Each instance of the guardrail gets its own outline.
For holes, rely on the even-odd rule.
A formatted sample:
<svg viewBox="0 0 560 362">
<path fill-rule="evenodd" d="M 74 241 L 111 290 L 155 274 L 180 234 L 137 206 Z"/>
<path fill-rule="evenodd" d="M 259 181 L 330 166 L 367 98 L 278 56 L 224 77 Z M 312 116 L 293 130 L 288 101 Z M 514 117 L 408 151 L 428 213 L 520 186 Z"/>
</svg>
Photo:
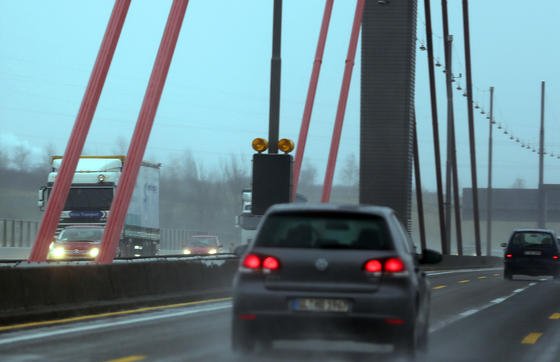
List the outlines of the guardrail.
<svg viewBox="0 0 560 362">
<path fill-rule="evenodd" d="M 132 306 L 226 296 L 230 294 L 232 279 L 238 264 L 238 259 L 232 256 L 224 255 L 217 257 L 165 257 L 123 260 L 107 265 L 101 265 L 90 262 L 57 262 L 35 263 L 20 262 L 0 268 L 0 284 L 3 290 L 0 294 L 0 324 L 7 324 L 17 321 L 50 318 L 82 313 L 92 313 Z"/>
</svg>

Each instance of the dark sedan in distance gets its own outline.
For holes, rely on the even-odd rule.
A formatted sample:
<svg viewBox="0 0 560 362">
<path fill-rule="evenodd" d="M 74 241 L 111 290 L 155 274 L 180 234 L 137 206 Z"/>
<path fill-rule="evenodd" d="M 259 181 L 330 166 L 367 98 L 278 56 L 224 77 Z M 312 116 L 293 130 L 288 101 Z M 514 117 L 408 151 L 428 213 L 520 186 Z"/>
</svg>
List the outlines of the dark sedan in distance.
<svg viewBox="0 0 560 362">
<path fill-rule="evenodd" d="M 536 276 L 545 275 L 550 275 L 557 279 L 560 275 L 560 256 L 558 240 L 556 234 L 553 230 L 545 229 L 515 229 L 508 242 L 501 245 L 505 247 L 504 260 L 504 279 L 511 279 L 517 274 Z"/>
<path fill-rule="evenodd" d="M 255 238 L 242 255 L 239 269 L 234 280 L 232 326 L 232 349 L 244 352 L 251 352 L 258 342 L 263 348 L 271 348 L 273 340 L 294 340 L 309 339 L 342 340 L 394 344 L 396 352 L 411 356 L 427 346 L 430 296 L 429 284 L 419 267 L 420 263 L 435 263 L 442 259 L 440 253 L 425 249 L 421 258 L 417 255 L 412 241 L 392 209 L 386 207 L 322 204 L 283 204 L 271 207 L 264 216 Z"/>
</svg>

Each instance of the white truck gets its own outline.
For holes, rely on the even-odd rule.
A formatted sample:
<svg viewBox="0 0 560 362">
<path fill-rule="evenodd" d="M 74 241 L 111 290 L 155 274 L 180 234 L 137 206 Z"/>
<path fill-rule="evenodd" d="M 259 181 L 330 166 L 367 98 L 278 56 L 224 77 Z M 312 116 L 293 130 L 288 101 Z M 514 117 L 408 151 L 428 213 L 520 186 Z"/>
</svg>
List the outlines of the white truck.
<svg viewBox="0 0 560 362">
<path fill-rule="evenodd" d="M 111 206 L 126 160 L 126 156 L 81 156 L 78 163 L 67 199 L 61 215 L 57 230 L 57 234 L 64 228 L 71 225 L 99 225 L 104 226 L 107 222 Z M 121 235 L 117 256 L 128 257 L 157 255 L 160 241 L 159 218 L 159 163 L 142 162 L 130 203 Z M 38 206 L 43 209 L 48 199 L 63 160 L 61 156 L 51 156 L 51 163 L 52 169 L 48 176 L 47 185 L 40 188 L 38 196 Z"/>
<path fill-rule="evenodd" d="M 254 215 L 251 213 L 252 199 L 252 193 L 251 189 L 243 189 L 241 195 L 242 207 L 241 214 L 237 216 L 236 221 L 236 226 L 240 228 L 241 236 L 239 245 L 248 244 L 255 236 L 257 227 L 263 215 Z"/>
<path fill-rule="evenodd" d="M 256 233 L 256 230 L 262 218 L 262 215 L 256 215 L 252 214 L 252 191 L 249 187 L 242 190 L 241 197 L 242 205 L 241 214 L 236 217 L 236 227 L 240 228 L 241 232 L 240 241 L 239 245 L 248 244 L 254 237 Z M 306 197 L 298 193 L 296 196 L 295 202 L 306 202 L 308 201 Z"/>
</svg>

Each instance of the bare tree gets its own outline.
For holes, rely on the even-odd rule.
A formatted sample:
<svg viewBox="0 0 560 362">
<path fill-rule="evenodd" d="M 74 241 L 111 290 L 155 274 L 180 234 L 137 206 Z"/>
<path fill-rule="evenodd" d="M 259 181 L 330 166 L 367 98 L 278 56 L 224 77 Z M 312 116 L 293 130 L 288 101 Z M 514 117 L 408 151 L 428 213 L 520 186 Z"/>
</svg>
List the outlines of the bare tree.
<svg viewBox="0 0 560 362">
<path fill-rule="evenodd" d="M 518 188 L 522 189 L 526 187 L 526 181 L 522 178 L 518 178 L 520 177 L 516 178 L 514 182 L 511 187 L 514 188 Z"/>
<path fill-rule="evenodd" d="M 30 155 L 30 150 L 26 147 L 25 146 L 20 144 L 15 147 L 13 153 L 12 159 L 12 163 L 15 167 L 16 169 L 20 170 L 24 170 L 28 169 L 30 160 L 29 161 Z"/>
<path fill-rule="evenodd" d="M 344 161 L 344 165 L 341 172 L 342 183 L 350 186 L 354 186 L 358 184 L 359 174 L 359 169 L 356 158 L 355 154 L 349 154 Z"/>
<path fill-rule="evenodd" d="M 0 146 L 0 169 L 4 169 L 8 168 L 10 160 L 8 155 L 4 150 L 4 148 Z"/>
<path fill-rule="evenodd" d="M 113 153 L 121 155 L 126 155 L 128 151 L 129 143 L 127 139 L 123 136 L 121 135 L 119 136 L 118 136 L 113 146 L 112 151 Z"/>
<path fill-rule="evenodd" d="M 48 143 L 48 144 L 44 146 L 44 151 L 43 153 L 40 167 L 42 168 L 49 169 L 51 164 L 51 157 L 57 154 L 56 146 L 51 142 Z"/>
</svg>

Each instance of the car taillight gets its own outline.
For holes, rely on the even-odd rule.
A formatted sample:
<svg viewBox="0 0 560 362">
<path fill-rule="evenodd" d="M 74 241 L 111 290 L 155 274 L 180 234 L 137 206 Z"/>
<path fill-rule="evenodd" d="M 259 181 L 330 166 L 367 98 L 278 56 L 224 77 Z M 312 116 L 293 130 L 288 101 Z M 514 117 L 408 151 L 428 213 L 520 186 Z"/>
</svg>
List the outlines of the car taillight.
<svg viewBox="0 0 560 362">
<path fill-rule="evenodd" d="M 260 257 L 254 254 L 249 254 L 244 258 L 243 262 L 243 266 L 246 268 L 251 269 L 259 269 L 261 266 L 261 262 Z"/>
<path fill-rule="evenodd" d="M 267 257 L 265 257 L 262 263 L 262 264 L 263 269 L 272 270 L 270 271 L 279 269 L 280 265 L 279 261 L 275 257 L 269 256 Z"/>
<path fill-rule="evenodd" d="M 400 258 L 390 258 L 385 261 L 384 265 L 384 269 L 386 272 L 393 273 L 397 273 L 404 272 L 406 268 L 403 262 Z"/>
<path fill-rule="evenodd" d="M 504 256 L 508 259 L 509 259 L 513 257 L 514 256 L 510 253 L 509 253 Z"/>
<path fill-rule="evenodd" d="M 382 265 L 380 261 L 379 260 L 371 259 L 373 260 L 368 260 L 364 265 L 364 270 L 369 273 L 380 273 L 382 270 Z"/>
<path fill-rule="evenodd" d="M 405 263 L 399 258 L 389 258 L 385 260 L 370 259 L 366 262 L 363 267 L 364 270 L 369 273 L 379 273 L 383 271 L 387 273 L 400 273 L 406 271 Z"/>
<path fill-rule="evenodd" d="M 279 260 L 275 257 L 271 256 L 262 256 L 255 254 L 249 254 L 243 259 L 242 266 L 245 268 L 254 271 L 262 270 L 266 272 L 274 271 L 280 269 L 280 264 Z"/>
<path fill-rule="evenodd" d="M 558 255 L 554 255 L 551 257 L 555 260 L 558 260 L 559 258 L 559 256 Z"/>
</svg>

